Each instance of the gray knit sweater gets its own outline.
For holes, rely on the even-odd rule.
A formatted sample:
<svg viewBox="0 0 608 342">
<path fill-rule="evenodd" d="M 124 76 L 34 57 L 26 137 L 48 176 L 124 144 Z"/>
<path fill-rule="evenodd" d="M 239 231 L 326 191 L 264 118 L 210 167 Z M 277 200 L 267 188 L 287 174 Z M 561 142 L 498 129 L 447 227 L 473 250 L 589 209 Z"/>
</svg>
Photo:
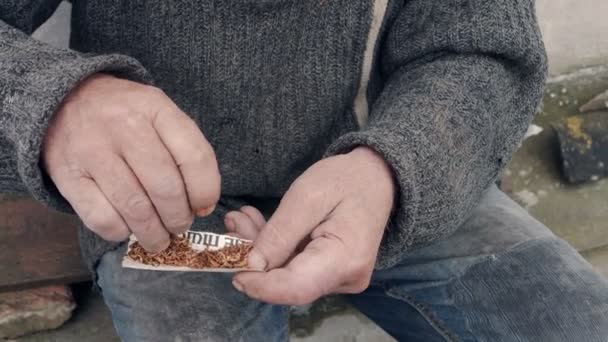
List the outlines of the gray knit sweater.
<svg viewBox="0 0 608 342">
<path fill-rule="evenodd" d="M 1 0 L 0 5 L 0 191 L 27 194 L 52 207 L 66 211 L 72 210 L 39 167 L 41 142 L 50 118 L 63 98 L 82 78 L 101 71 L 140 82 L 156 84 L 196 121 L 216 151 L 222 177 L 222 203 L 279 198 L 295 178 L 317 160 L 364 144 L 378 151 L 392 167 L 399 189 L 396 207 L 379 254 L 378 268 L 391 267 L 406 251 L 429 243 L 457 228 L 511 156 L 534 113 L 540 97 L 546 73 L 546 57 L 536 21 L 533 0 L 213 0 L 188 1 L 145 0 L 73 0 L 71 50 L 55 49 L 28 36 L 53 13 L 60 0 Z M 111 246 L 83 229 L 83 252 L 91 266 Z"/>
</svg>

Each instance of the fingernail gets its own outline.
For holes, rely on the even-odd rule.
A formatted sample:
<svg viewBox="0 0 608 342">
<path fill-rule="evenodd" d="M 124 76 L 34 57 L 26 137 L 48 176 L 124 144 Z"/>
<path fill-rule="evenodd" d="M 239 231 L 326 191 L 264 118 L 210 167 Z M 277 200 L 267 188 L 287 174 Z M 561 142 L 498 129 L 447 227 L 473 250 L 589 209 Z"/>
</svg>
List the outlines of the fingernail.
<svg viewBox="0 0 608 342">
<path fill-rule="evenodd" d="M 215 205 L 212 206 L 207 208 L 200 209 L 195 213 L 199 216 L 203 217 L 207 216 L 212 213 L 215 209 Z"/>
<path fill-rule="evenodd" d="M 248 267 L 253 270 L 256 270 L 263 271 L 266 269 L 267 263 L 265 259 L 262 254 L 258 251 L 254 249 L 252 249 L 249 254 L 248 259 Z"/>
<path fill-rule="evenodd" d="M 243 287 L 240 283 L 235 280 L 233 280 L 232 283 L 234 288 L 236 288 L 239 292 L 243 292 Z"/>
<path fill-rule="evenodd" d="M 236 226 L 234 220 L 230 219 L 231 218 L 226 218 L 225 220 L 225 224 L 228 231 L 232 231 L 232 232 L 236 231 Z"/>
</svg>

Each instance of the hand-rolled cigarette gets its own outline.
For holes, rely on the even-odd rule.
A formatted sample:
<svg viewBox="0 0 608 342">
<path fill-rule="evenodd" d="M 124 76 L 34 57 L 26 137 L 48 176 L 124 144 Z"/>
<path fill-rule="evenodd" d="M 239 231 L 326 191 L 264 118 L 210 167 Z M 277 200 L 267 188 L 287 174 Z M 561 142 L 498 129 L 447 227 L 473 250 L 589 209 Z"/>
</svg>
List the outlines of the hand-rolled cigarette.
<svg viewBox="0 0 608 342">
<path fill-rule="evenodd" d="M 247 256 L 252 247 L 251 241 L 240 239 L 236 237 L 205 232 L 189 231 L 179 236 L 172 236 L 169 247 L 160 253 L 148 253 L 140 244 L 134 236 L 131 237 L 127 251 L 123 261 L 123 267 L 132 268 L 165 271 L 188 271 L 211 272 L 235 272 L 247 269 Z"/>
</svg>

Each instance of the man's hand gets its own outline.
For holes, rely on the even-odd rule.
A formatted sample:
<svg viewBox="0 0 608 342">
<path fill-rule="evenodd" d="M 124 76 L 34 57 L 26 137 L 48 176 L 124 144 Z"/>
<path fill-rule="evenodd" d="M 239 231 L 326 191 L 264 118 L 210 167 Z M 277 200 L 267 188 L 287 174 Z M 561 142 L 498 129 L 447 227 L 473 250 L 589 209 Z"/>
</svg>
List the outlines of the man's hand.
<svg viewBox="0 0 608 342">
<path fill-rule="evenodd" d="M 379 247 L 393 204 L 395 186 L 390 169 L 382 158 L 369 148 L 359 147 L 347 154 L 331 157 L 316 163 L 297 179 L 286 193 L 274 215 L 266 222 L 261 214 L 253 207 L 245 207 L 238 211 L 228 213 L 224 219 L 228 231 L 245 238 L 254 239 L 254 246 L 248 261 L 251 268 L 268 272 L 243 272 L 236 275 L 233 282 L 234 286 L 251 297 L 268 303 L 298 305 L 309 303 L 324 295 L 332 293 L 359 293 L 368 287 Z"/>
<path fill-rule="evenodd" d="M 193 213 L 204 216 L 212 212 L 220 194 L 220 177 L 213 149 L 195 123 L 184 113 L 159 89 L 106 75 L 99 74 L 88 78 L 69 94 L 53 117 L 44 140 L 42 159 L 45 169 L 61 193 L 72 206 L 88 228 L 107 240 L 122 241 L 133 232 L 147 250 L 160 251 L 168 246 L 170 233 L 181 233 L 188 229 L 193 220 Z"/>
</svg>

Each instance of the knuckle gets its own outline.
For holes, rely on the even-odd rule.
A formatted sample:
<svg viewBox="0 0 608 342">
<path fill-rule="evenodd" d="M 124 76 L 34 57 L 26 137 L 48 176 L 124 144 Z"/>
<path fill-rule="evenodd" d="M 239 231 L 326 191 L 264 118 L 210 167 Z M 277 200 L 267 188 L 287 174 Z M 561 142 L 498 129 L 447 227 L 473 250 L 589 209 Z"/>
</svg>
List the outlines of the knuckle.
<svg viewBox="0 0 608 342">
<path fill-rule="evenodd" d="M 108 216 L 100 210 L 94 207 L 90 207 L 81 212 L 80 217 L 85 224 L 90 228 L 96 231 L 103 231 L 107 228 L 112 226 L 112 222 L 108 221 Z"/>
<path fill-rule="evenodd" d="M 288 190 L 289 192 L 293 192 L 298 194 L 302 192 L 303 190 L 308 188 L 308 186 L 307 182 L 304 177 L 300 176 L 294 180 Z"/>
<path fill-rule="evenodd" d="M 215 153 L 212 148 L 206 146 L 203 148 L 197 149 L 197 151 L 193 154 L 192 159 L 194 163 L 207 166 L 208 165 L 212 165 L 216 163 L 216 157 Z"/>
<path fill-rule="evenodd" d="M 154 184 L 149 191 L 152 197 L 155 197 L 161 199 L 176 199 L 180 197 L 184 196 L 184 192 L 183 185 L 181 179 L 174 177 L 163 177 Z"/>
<path fill-rule="evenodd" d="M 128 238 L 129 234 L 128 230 L 125 229 L 125 230 L 114 228 L 110 229 L 108 229 L 100 231 L 100 236 L 106 240 L 108 241 L 119 242 L 124 240 Z"/>
<path fill-rule="evenodd" d="M 157 87 L 149 85 L 145 85 L 140 89 L 144 98 L 148 99 L 155 102 L 155 104 L 160 99 L 168 98 L 165 92 L 161 89 Z"/>
<path fill-rule="evenodd" d="M 96 231 L 100 231 L 109 226 L 106 218 L 99 214 L 100 213 L 96 210 L 92 208 L 88 209 L 80 214 L 80 217 L 86 226 Z"/>
<path fill-rule="evenodd" d="M 126 115 L 126 120 L 124 114 L 122 117 L 121 123 L 124 124 L 126 123 L 127 127 L 130 131 L 132 130 L 136 131 L 141 130 L 142 127 L 147 127 L 142 124 L 147 121 L 148 121 L 147 114 L 146 112 L 140 111 L 134 111 Z"/>
<path fill-rule="evenodd" d="M 122 241 L 129 237 L 129 231 L 123 228 L 122 222 L 117 222 L 116 220 L 108 219 L 108 215 L 105 215 L 102 211 L 94 210 L 90 210 L 90 211 L 82 215 L 81 218 L 84 224 L 92 231 L 98 234 L 104 239 L 108 241 Z"/>
<path fill-rule="evenodd" d="M 304 181 L 300 181 L 295 187 L 291 190 L 295 198 L 297 198 L 304 206 L 313 207 L 318 205 L 327 199 L 327 195 L 325 190 L 319 187 L 315 186 L 311 186 L 307 185 Z"/>
<path fill-rule="evenodd" d="M 182 120 L 185 124 L 190 126 L 190 127 L 194 129 L 199 130 L 199 127 L 194 119 L 188 115 L 179 110 L 176 111 L 176 116 L 178 120 Z"/>
<path fill-rule="evenodd" d="M 304 201 L 311 204 L 317 203 L 321 200 L 322 200 L 325 194 L 323 193 L 325 192 L 320 189 L 316 188 L 311 188 L 304 192 L 302 197 L 303 201 Z"/>
<path fill-rule="evenodd" d="M 139 193 L 129 196 L 125 204 L 125 215 L 132 220 L 138 222 L 142 222 L 149 221 L 152 217 L 154 215 L 155 211 L 152 204 L 146 195 Z"/>
<path fill-rule="evenodd" d="M 148 127 L 144 124 L 148 121 L 147 115 L 144 111 L 136 110 L 130 110 L 127 108 L 121 108 L 110 114 L 109 124 L 112 130 L 116 131 L 121 139 L 136 139 L 132 132 L 141 132 L 142 127 Z"/>
<path fill-rule="evenodd" d="M 103 148 L 103 140 L 99 139 L 90 139 L 90 134 L 88 139 L 79 134 L 83 132 L 78 132 L 73 135 L 69 138 L 78 143 L 72 144 L 65 144 L 68 146 L 64 146 L 64 151 L 76 155 L 80 157 L 85 157 L 90 156 L 94 150 L 97 155 Z"/>
<path fill-rule="evenodd" d="M 193 216 L 192 215 L 189 215 L 185 216 L 179 216 L 173 217 L 168 219 L 166 223 L 167 227 L 171 232 L 176 233 L 181 233 L 186 230 L 192 224 L 193 220 Z"/>
<path fill-rule="evenodd" d="M 160 96 L 165 96 L 165 92 L 161 89 L 159 87 L 151 86 L 146 86 L 146 90 L 150 92 L 151 95 Z"/>
<path fill-rule="evenodd" d="M 131 117 L 131 109 L 127 106 L 116 104 L 110 104 L 102 109 L 100 117 L 105 124 L 109 122 L 115 125 L 118 125 L 127 118 Z"/>
<path fill-rule="evenodd" d="M 274 223 L 268 222 L 263 230 L 264 237 L 263 239 L 259 239 L 259 243 L 264 244 L 259 247 L 267 247 L 266 250 L 284 250 L 289 247 L 290 247 L 287 239 L 285 238 L 280 230 Z"/>
</svg>

